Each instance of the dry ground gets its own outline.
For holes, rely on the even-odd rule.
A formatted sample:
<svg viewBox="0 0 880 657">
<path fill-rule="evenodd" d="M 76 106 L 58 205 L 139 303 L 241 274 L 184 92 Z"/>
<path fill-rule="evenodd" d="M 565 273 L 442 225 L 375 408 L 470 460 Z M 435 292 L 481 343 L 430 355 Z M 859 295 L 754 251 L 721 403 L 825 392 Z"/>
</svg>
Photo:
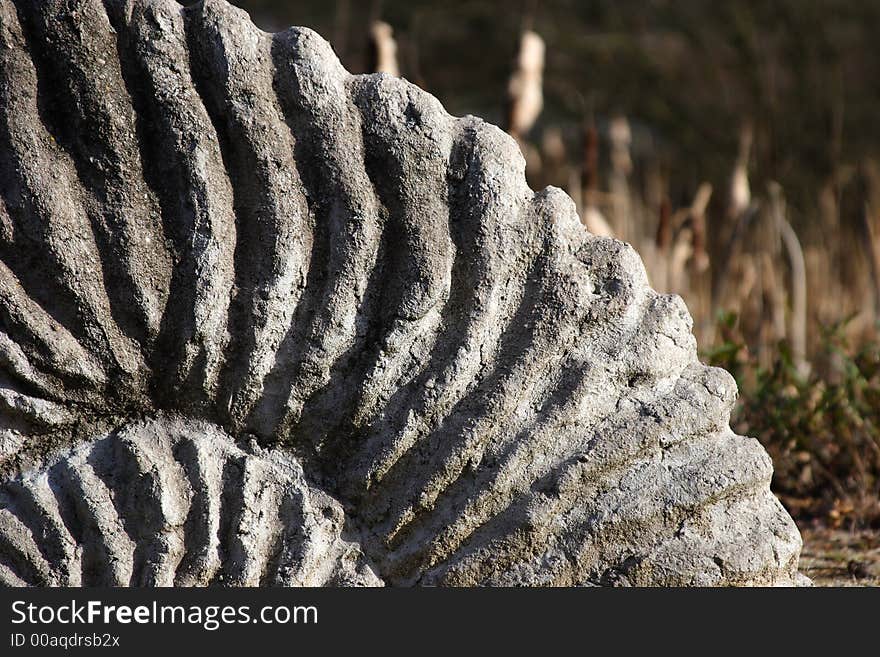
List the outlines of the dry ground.
<svg viewBox="0 0 880 657">
<path fill-rule="evenodd" d="M 816 586 L 880 586 L 880 530 L 849 531 L 837 529 L 801 527 L 804 544 L 800 565 L 802 572 L 812 579 Z"/>
</svg>

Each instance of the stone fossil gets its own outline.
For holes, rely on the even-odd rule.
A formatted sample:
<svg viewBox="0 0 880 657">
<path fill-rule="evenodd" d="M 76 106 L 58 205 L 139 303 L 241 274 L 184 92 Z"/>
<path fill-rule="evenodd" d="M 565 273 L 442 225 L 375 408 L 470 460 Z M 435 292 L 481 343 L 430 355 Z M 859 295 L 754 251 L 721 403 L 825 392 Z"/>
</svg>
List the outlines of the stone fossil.
<svg viewBox="0 0 880 657">
<path fill-rule="evenodd" d="M 757 441 L 733 435 L 727 423 L 737 390 L 728 373 L 699 364 L 689 316 L 680 299 L 651 291 L 641 261 L 629 245 L 585 232 L 570 199 L 557 189 L 529 190 L 518 146 L 498 129 L 472 117 L 454 118 L 419 88 L 388 75 L 349 76 L 327 43 L 307 28 L 266 35 L 223 0 L 207 0 L 185 10 L 171 0 L 0 0 L 0 477 L 0 576 L 6 583 L 47 584 L 638 584 L 796 584 L 801 537 L 770 489 L 771 462 Z"/>
</svg>

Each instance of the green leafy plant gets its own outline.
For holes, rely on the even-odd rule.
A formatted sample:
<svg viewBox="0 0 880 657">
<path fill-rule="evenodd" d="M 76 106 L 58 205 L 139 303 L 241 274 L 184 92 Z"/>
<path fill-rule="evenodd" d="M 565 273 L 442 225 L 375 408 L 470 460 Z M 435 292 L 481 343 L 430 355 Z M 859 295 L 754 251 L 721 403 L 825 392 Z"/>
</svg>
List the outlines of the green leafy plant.
<svg viewBox="0 0 880 657">
<path fill-rule="evenodd" d="M 773 458 L 775 470 L 773 486 L 794 514 L 802 520 L 823 520 L 832 525 L 880 526 L 880 340 L 876 339 L 855 346 L 846 336 L 845 328 L 851 318 L 823 328 L 821 345 L 809 374 L 804 375 L 795 368 L 787 342 L 778 343 L 771 367 L 760 367 L 737 332 L 737 318 L 730 313 L 719 316 L 720 343 L 703 355 L 709 363 L 726 369 L 734 375 L 740 387 L 740 397 L 731 423 L 737 432 L 758 438 Z"/>
</svg>

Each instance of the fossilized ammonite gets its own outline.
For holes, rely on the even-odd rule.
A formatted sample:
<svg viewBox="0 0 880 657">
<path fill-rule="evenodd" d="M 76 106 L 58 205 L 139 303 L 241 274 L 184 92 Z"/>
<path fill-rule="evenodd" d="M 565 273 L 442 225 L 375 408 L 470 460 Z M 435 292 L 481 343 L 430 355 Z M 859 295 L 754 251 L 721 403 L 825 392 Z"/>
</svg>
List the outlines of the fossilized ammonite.
<svg viewBox="0 0 880 657">
<path fill-rule="evenodd" d="M 558 190 L 530 191 L 517 145 L 501 131 L 472 117 L 452 118 L 431 95 L 388 75 L 352 76 L 343 69 L 327 43 L 306 28 L 267 35 L 223 0 L 209 0 L 186 9 L 170 0 L 0 0 L 0 507 L 0 580 L 10 584 L 301 584 L 688 585 L 796 583 L 801 540 L 792 520 L 769 490 L 772 463 L 757 441 L 732 434 L 727 421 L 737 391 L 729 374 L 698 363 L 689 314 L 680 299 L 651 291 L 640 258 L 626 244 L 586 233 L 569 198 Z"/>
</svg>

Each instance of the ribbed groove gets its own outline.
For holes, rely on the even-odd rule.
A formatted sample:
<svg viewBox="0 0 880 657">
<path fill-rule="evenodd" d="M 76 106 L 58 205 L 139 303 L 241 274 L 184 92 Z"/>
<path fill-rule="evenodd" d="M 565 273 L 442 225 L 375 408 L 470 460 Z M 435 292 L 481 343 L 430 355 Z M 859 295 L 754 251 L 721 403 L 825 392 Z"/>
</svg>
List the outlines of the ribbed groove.
<svg viewBox="0 0 880 657">
<path fill-rule="evenodd" d="M 637 549 L 625 536 L 637 537 L 642 544 L 651 542 L 653 535 L 667 536 L 675 533 L 683 520 L 725 500 L 759 491 L 769 484 L 770 471 L 751 445 L 747 449 L 750 470 L 727 482 L 707 482 L 699 477 L 686 478 L 681 470 L 690 469 L 701 472 L 703 477 L 723 474 L 723 459 L 717 454 L 702 454 L 697 461 L 686 460 L 671 472 L 663 464 L 667 452 L 652 441 L 612 466 L 598 469 L 578 459 L 571 459 L 568 475 L 553 473 L 553 481 L 539 487 L 479 530 L 465 552 L 427 576 L 429 582 L 444 582 L 452 585 L 469 579 L 471 570 L 479 571 L 496 584 L 515 583 L 518 569 L 536 568 L 541 563 L 554 563 L 542 575 L 550 585 L 572 585 L 594 578 L 596 563 L 613 561 L 616 553 L 624 555 Z M 719 441 L 718 435 L 695 434 L 678 443 L 678 448 L 698 451 Z M 559 519 L 551 525 L 538 524 L 530 520 L 546 514 Z M 629 484 L 637 480 L 654 482 L 650 488 Z M 579 545 L 578 551 L 570 553 L 569 545 Z M 732 436 L 721 440 L 746 441 Z M 543 556 L 535 550 L 541 546 L 546 550 Z M 645 499 L 657 500 L 654 504 L 644 504 Z M 504 558 L 496 558 L 500 549 Z"/>
<path fill-rule="evenodd" d="M 234 185 L 239 237 L 236 253 L 236 294 L 229 326 L 238 339 L 230 345 L 235 354 L 229 359 L 221 408 L 229 408 L 231 425 L 240 427 L 263 390 L 263 380 L 274 364 L 279 346 L 291 322 L 308 272 L 311 243 L 308 206 L 294 156 L 294 140 L 273 92 L 274 74 L 270 36 L 256 29 L 243 13 L 230 11 L 217 18 L 206 9 L 201 13 L 191 12 L 191 38 L 210 112 L 222 132 L 231 179 Z"/>
<path fill-rule="evenodd" d="M 220 522 L 222 463 L 202 440 L 180 441 L 173 449 L 175 459 L 184 468 L 192 493 L 191 504 L 184 526 L 185 553 L 178 568 L 174 582 L 174 586 L 186 586 L 203 585 L 213 580 L 221 564 L 219 549 Z"/>
<path fill-rule="evenodd" d="M 215 394 L 227 338 L 227 313 L 233 282 L 233 254 L 236 238 L 231 185 L 224 167 L 215 130 L 194 85 L 189 64 L 189 53 L 180 7 L 170 0 L 163 2 L 137 3 L 128 10 L 119 3 L 107 2 L 118 37 L 118 48 L 124 57 L 132 98 L 141 115 L 145 174 L 160 203 L 165 232 L 168 236 L 175 259 L 168 300 L 152 362 L 153 367 L 170 375 L 170 380 L 155 389 L 163 404 L 207 403 Z"/>
<path fill-rule="evenodd" d="M 453 267 L 453 285 L 457 275 L 464 277 L 459 286 L 465 298 L 449 300 L 450 330 L 439 337 L 429 358 L 430 377 L 416 388 L 417 398 L 411 402 L 384 412 L 385 419 L 362 444 L 353 462 L 355 469 L 349 475 L 352 486 L 368 490 L 386 477 L 398 461 L 418 446 L 419 440 L 440 425 L 472 390 L 478 378 L 490 375 L 496 353 L 518 305 L 525 294 L 525 282 L 531 257 L 528 253 L 516 254 L 512 263 L 494 254 L 505 251 L 509 232 L 499 229 L 502 222 L 517 230 L 527 239 L 534 233 L 530 219 L 516 193 L 500 202 L 492 198 L 482 198 L 479 191 L 485 183 L 486 170 L 477 165 L 482 151 L 489 148 L 480 142 L 481 136 L 491 138 L 481 126 L 466 124 L 459 136 L 473 140 L 474 146 L 465 153 L 453 146 L 455 157 L 465 156 L 465 161 L 451 164 L 461 178 L 455 185 L 450 214 L 460 223 L 453 228 L 460 241 L 456 245 L 458 251 L 467 255 L 468 269 L 459 273 Z M 516 163 L 505 162 L 499 166 L 515 167 Z"/>
<path fill-rule="evenodd" d="M 125 333 L 146 347 L 157 334 L 167 295 L 170 264 L 154 198 L 144 182 L 136 135 L 134 110 L 123 83 L 117 51 L 101 0 L 41 0 L 37 2 L 19 2 L 20 15 L 25 16 L 35 63 L 43 81 L 40 86 L 46 113 L 52 116 L 53 135 L 73 158 L 81 181 L 89 191 L 87 199 L 103 264 L 115 283 L 107 289 L 113 315 Z"/>
<path fill-rule="evenodd" d="M 71 334 L 28 295 L 14 274 L 4 263 L 0 261 L 0 317 L 8 330 L 14 331 L 18 344 L 27 349 L 32 362 L 44 370 L 70 382 L 75 386 L 100 389 L 106 381 L 104 371 L 92 356 Z"/>
<path fill-rule="evenodd" d="M 40 394 L 43 398 L 56 399 L 63 395 L 63 387 L 59 381 L 42 373 L 31 364 L 28 358 L 21 348 L 8 334 L 0 317 L 0 366 L 9 379 L 14 381 L 20 386 L 26 389 L 30 389 L 36 394 Z"/>
<path fill-rule="evenodd" d="M 703 423 L 689 423 L 681 428 L 682 433 L 669 440 L 657 418 L 661 413 L 681 414 L 681 409 L 667 408 L 670 402 L 679 407 L 686 404 L 679 395 L 658 398 L 646 406 L 633 406 L 631 412 L 610 414 L 604 417 L 586 416 L 579 422 L 533 427 L 510 443 L 528 452 L 509 462 L 505 454 L 495 462 L 475 488 L 486 492 L 466 507 L 448 515 L 461 518 L 469 530 L 458 534 L 438 528 L 426 531 L 423 535 L 436 535 L 437 548 L 420 546 L 415 534 L 409 547 L 401 546 L 397 553 L 402 565 L 413 568 L 406 560 L 423 553 L 422 558 L 445 559 L 450 565 L 467 560 L 467 555 L 489 549 L 499 538 L 529 525 L 530 504 L 535 495 L 549 495 L 552 500 L 587 490 L 600 478 L 612 478 L 659 449 L 669 449 L 679 442 L 715 433 L 720 429 L 707 418 Z M 525 471 L 503 483 L 508 466 L 527 459 L 529 467 Z M 541 442 L 556 439 L 556 452 L 541 447 Z M 592 509 L 596 506 L 585 501 L 574 508 Z M 602 391 L 597 388 L 592 394 L 598 398 Z M 430 567 L 431 563 L 421 563 L 422 568 Z M 593 383 L 601 384 L 601 377 Z"/>
<path fill-rule="evenodd" d="M 113 457 L 95 461 L 93 468 L 112 492 L 114 507 L 127 533 L 135 543 L 131 584 L 142 586 L 172 586 L 175 571 L 184 554 L 184 524 L 190 504 L 191 492 L 182 470 L 169 455 L 156 448 L 156 438 L 122 432 L 114 445 Z"/>
<path fill-rule="evenodd" d="M 333 470 L 342 469 L 370 429 L 370 424 L 386 414 L 385 404 L 424 370 L 430 349 L 439 330 L 443 305 L 449 295 L 453 248 L 449 234 L 449 211 L 445 199 L 447 188 L 446 178 L 452 140 L 448 135 L 435 144 L 428 136 L 416 135 L 408 147 L 425 153 L 420 168 L 423 177 L 419 186 L 403 186 L 396 183 L 406 178 L 402 151 L 382 130 L 396 124 L 411 105 L 403 97 L 390 115 L 370 112 L 365 78 L 349 79 L 345 91 L 353 96 L 360 114 L 360 129 L 363 142 L 362 167 L 381 208 L 384 227 L 376 265 L 371 274 L 357 317 L 354 341 L 334 364 L 329 382 L 303 406 L 300 422 L 290 432 L 294 443 L 319 445 L 319 459 Z M 437 104 L 427 122 L 439 121 L 441 126 L 452 125 Z"/>
<path fill-rule="evenodd" d="M 309 489 L 294 459 L 280 453 L 247 453 L 213 425 L 193 423 L 173 417 L 136 423 L 62 455 L 55 464 L 8 483 L 0 492 L 0 562 L 25 583 L 41 585 L 111 585 L 156 586 L 189 585 L 254 586 L 262 584 L 320 584 L 333 580 L 345 585 L 381 585 L 357 546 L 341 539 L 343 511 L 333 499 Z"/>
<path fill-rule="evenodd" d="M 450 409 L 445 422 L 434 431 L 422 438 L 406 456 L 397 461 L 373 493 L 379 506 L 390 510 L 389 523 L 379 527 L 392 543 L 400 530 L 421 513 L 432 510 L 438 496 L 461 475 L 465 467 L 476 467 L 487 447 L 511 427 L 511 416 L 529 397 L 529 378 L 541 370 L 541 358 L 553 358 L 555 344 L 536 339 L 541 329 L 540 313 L 543 293 L 541 263 L 530 272 L 521 304 L 513 316 L 494 357 L 495 368 L 482 379 L 479 386 Z M 534 369 L 522 374 L 517 364 L 533 360 L 537 354 L 539 359 L 533 363 Z M 422 467 L 414 467 L 415 463 L 423 463 Z"/>
<path fill-rule="evenodd" d="M 28 529 L 11 509 L 7 508 L 0 508 L 0 551 L 7 566 L 13 569 L 26 581 L 34 585 L 46 586 L 52 584 L 49 568 L 31 534 Z"/>
<path fill-rule="evenodd" d="M 89 586 L 125 586 L 131 583 L 134 545 L 115 512 L 110 492 L 82 455 L 60 464 L 59 474 L 68 491 L 68 500 L 71 505 L 76 523 L 82 528 L 82 538 L 79 542 L 83 545 L 83 584 Z"/>
<path fill-rule="evenodd" d="M 532 410 L 530 421 L 510 423 L 510 429 L 500 433 L 495 441 L 487 446 L 478 459 L 468 465 L 457 479 L 444 489 L 433 503 L 430 514 L 424 513 L 410 523 L 405 532 L 395 536 L 394 569 L 404 578 L 428 569 L 448 559 L 465 547 L 473 534 L 505 510 L 534 485 L 555 470 L 563 457 L 562 451 L 581 440 L 579 434 L 592 418 L 586 417 L 575 408 L 578 390 L 589 395 L 591 379 L 596 382 L 595 369 L 583 362 L 566 366 L 561 377 L 529 400 L 541 399 Z"/>
<path fill-rule="evenodd" d="M 68 586 L 78 586 L 82 583 L 80 557 L 74 540 L 68 531 L 60 514 L 56 498 L 50 486 L 48 474 L 44 473 L 21 480 L 9 482 L 7 487 L 17 506 L 21 511 L 20 516 L 28 526 L 33 536 L 39 538 L 39 546 L 45 559 L 50 562 L 57 585 Z"/>
<path fill-rule="evenodd" d="M 304 554 L 309 545 L 304 536 L 307 519 L 304 512 L 302 494 L 298 491 L 279 492 L 276 499 L 277 517 L 271 520 L 278 522 L 278 527 L 272 538 L 270 554 L 274 555 L 268 560 L 259 583 L 260 586 L 284 586 L 305 585 L 304 578 L 309 574 L 301 567 L 305 563 L 309 563 L 317 556 L 319 562 L 321 556 Z"/>
<path fill-rule="evenodd" d="M 53 309 L 57 321 L 69 329 L 108 365 L 130 377 L 136 374 L 142 365 L 137 347 L 119 328 L 113 319 L 102 273 L 95 277 L 95 270 L 103 260 L 82 201 L 83 191 L 70 161 L 46 130 L 38 109 L 37 74 L 26 49 L 16 14 L 8 0 L 3 0 L 3 46 L 0 50 L 0 76 L 8 80 L 16 79 L 15 94 L 8 83 L 0 87 L 0 139 L 4 192 L 7 208 L 21 238 L 16 244 L 16 254 L 7 246 L 2 256 L 28 292 L 42 307 Z"/>
<path fill-rule="evenodd" d="M 13 588 L 20 587 L 25 587 L 30 586 L 28 582 L 22 579 L 15 573 L 14 569 L 4 563 L 0 559 L 0 586 Z"/>
<path fill-rule="evenodd" d="M 589 278 L 584 271 L 561 272 L 552 258 L 555 235 L 551 224 L 547 233 L 545 247 L 529 274 L 523 301 L 513 316 L 495 359 L 496 367 L 470 396 L 449 414 L 450 418 L 466 418 L 466 422 L 442 427 L 419 444 L 429 448 L 420 458 L 428 466 L 421 469 L 430 474 L 430 479 L 410 481 L 404 485 L 417 493 L 410 500 L 410 506 L 402 508 L 392 517 L 390 537 L 392 544 L 399 543 L 401 529 L 427 511 L 436 512 L 437 500 L 462 476 L 472 479 L 473 472 L 479 467 L 485 453 L 504 441 L 505 437 L 516 434 L 523 414 L 528 413 L 532 405 L 544 405 L 539 391 L 543 383 L 552 379 L 558 363 L 577 344 L 590 290 Z M 389 508 L 407 498 L 401 488 L 383 488 L 380 496 L 389 498 Z M 574 309 L 567 309 L 563 296 L 573 290 L 576 295 L 585 298 L 583 305 Z M 551 223 L 554 217 L 544 214 L 538 205 L 533 221 Z M 436 435 L 442 437 L 436 448 L 430 446 Z"/>
<path fill-rule="evenodd" d="M 288 392 L 282 408 L 258 409 L 268 414 L 279 413 L 278 424 L 281 431 L 291 428 L 300 420 L 303 407 L 316 391 L 328 384 L 334 364 L 351 346 L 357 335 L 359 316 L 369 316 L 369 309 L 364 308 L 367 286 L 375 267 L 382 233 L 379 205 L 363 166 L 363 148 L 358 114 L 348 97 L 345 82 L 348 76 L 328 47 L 308 30 L 291 30 L 274 36 L 272 54 L 276 70 L 276 86 L 284 115 L 303 147 L 303 166 L 312 165 L 311 175 L 302 177 L 310 199 L 321 199 L 314 208 L 316 225 L 326 224 L 329 233 L 326 260 L 320 264 L 325 273 L 320 284 L 320 301 L 307 321 L 302 342 L 295 347 L 295 357 L 286 357 L 290 364 Z M 319 56 L 305 61 L 302 55 L 307 47 L 326 48 Z M 352 142 L 341 142 L 340 135 L 346 135 Z"/>
</svg>

